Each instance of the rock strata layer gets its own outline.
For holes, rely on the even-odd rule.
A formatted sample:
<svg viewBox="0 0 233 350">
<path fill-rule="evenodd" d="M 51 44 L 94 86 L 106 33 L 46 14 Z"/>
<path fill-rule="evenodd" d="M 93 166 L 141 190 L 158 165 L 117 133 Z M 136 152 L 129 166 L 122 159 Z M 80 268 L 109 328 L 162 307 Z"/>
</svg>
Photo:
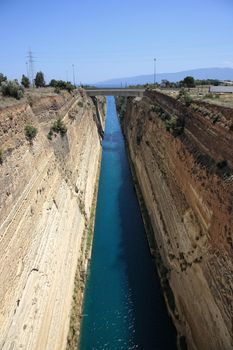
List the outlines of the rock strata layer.
<svg viewBox="0 0 233 350">
<path fill-rule="evenodd" d="M 180 347 L 195 350 L 228 350 L 233 348 L 233 330 L 232 326 L 233 304 L 233 188 L 233 110 L 201 102 L 183 103 L 158 92 L 147 92 L 145 97 L 133 99 L 129 97 L 127 101 L 118 100 L 118 109 L 122 118 L 122 124 L 130 156 L 150 221 L 161 261 L 157 261 L 168 307 L 178 331 Z"/>
<path fill-rule="evenodd" d="M 1 142 L 0 187 L 1 192 L 0 203 L 0 349 L 52 349 L 65 349 L 67 344 L 76 269 L 83 250 L 87 248 L 88 228 L 91 217 L 91 211 L 101 154 L 101 137 L 98 131 L 101 120 L 97 120 L 96 108 L 92 100 L 81 91 L 73 94 L 47 95 L 37 99 L 0 110 L 0 138 Z M 53 121 L 61 117 L 67 128 L 67 132 L 63 137 L 58 133 L 53 135 L 50 141 L 47 136 Z M 29 123 L 38 129 L 37 137 L 31 142 L 26 141 L 24 127 Z M 99 98 L 101 119 L 103 117 L 104 100 Z"/>
</svg>

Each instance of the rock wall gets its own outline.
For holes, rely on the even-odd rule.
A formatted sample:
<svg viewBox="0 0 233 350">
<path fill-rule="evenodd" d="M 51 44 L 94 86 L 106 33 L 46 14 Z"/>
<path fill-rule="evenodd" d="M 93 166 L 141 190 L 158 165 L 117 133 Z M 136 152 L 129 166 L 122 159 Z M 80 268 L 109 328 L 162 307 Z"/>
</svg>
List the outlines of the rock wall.
<svg viewBox="0 0 233 350">
<path fill-rule="evenodd" d="M 69 328 L 76 270 L 81 257 L 88 258 L 82 251 L 87 249 L 88 227 L 90 220 L 95 189 L 98 178 L 98 171 L 101 154 L 101 138 L 99 134 L 96 119 L 96 109 L 91 99 L 81 91 L 74 94 L 63 93 L 59 95 L 47 96 L 33 100 L 28 104 L 24 103 L 0 110 L 0 138 L 1 142 L 0 187 L 1 192 L 0 203 L 0 349 L 66 349 Z M 68 130 L 63 138 L 57 133 L 50 141 L 47 136 L 52 123 L 58 117 L 62 118 Z M 26 124 L 32 124 L 39 132 L 31 145 L 26 139 L 24 129 Z M 101 117 L 104 118 L 103 101 L 101 101 Z"/>
<path fill-rule="evenodd" d="M 193 102 L 189 105 L 157 92 L 147 92 L 145 97 L 127 100 L 126 109 L 122 101 L 118 101 L 122 124 L 131 160 L 144 201 L 157 246 L 157 261 L 168 307 L 179 334 L 179 348 L 196 350 L 228 350 L 233 348 L 233 282 L 232 278 L 233 264 L 233 148 L 233 110 L 200 102 Z"/>
</svg>

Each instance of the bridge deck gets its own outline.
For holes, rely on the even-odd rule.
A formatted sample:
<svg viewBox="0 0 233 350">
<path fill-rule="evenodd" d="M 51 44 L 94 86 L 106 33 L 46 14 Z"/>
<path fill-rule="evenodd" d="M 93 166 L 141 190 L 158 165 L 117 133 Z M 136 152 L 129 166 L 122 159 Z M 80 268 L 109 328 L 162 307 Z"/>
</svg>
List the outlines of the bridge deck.
<svg viewBox="0 0 233 350">
<path fill-rule="evenodd" d="M 86 90 L 87 95 L 92 96 L 123 96 L 128 97 L 126 96 L 139 97 L 143 97 L 145 90 L 143 89 L 123 89 L 117 88 L 103 88 L 99 89 L 94 89 Z"/>
</svg>

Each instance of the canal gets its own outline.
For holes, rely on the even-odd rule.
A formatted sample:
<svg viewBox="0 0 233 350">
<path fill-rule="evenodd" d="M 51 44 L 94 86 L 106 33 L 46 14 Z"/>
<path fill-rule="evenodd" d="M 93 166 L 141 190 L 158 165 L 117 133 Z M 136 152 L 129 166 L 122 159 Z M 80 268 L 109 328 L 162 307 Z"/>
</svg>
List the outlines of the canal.
<svg viewBox="0 0 233 350">
<path fill-rule="evenodd" d="M 96 216 L 92 256 L 85 292 L 82 323 L 81 327 L 80 350 L 121 350 L 137 349 L 144 350 L 171 350 L 176 349 L 176 334 L 167 313 L 154 263 L 150 255 L 139 207 L 133 184 L 123 138 L 116 112 L 115 101 L 113 97 L 108 97 L 107 102 L 106 128 L 103 143 L 103 150 Z"/>
</svg>

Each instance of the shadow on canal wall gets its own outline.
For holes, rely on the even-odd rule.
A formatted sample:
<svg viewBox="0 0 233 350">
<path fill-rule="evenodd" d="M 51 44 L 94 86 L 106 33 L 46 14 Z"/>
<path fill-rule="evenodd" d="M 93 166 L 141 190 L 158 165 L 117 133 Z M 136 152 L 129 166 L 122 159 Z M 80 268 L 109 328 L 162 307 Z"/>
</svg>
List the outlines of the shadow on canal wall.
<svg viewBox="0 0 233 350">
<path fill-rule="evenodd" d="M 120 254 L 120 258 L 124 263 L 132 300 L 135 320 L 134 324 L 135 328 L 134 337 L 139 349 L 148 350 L 155 349 L 168 350 L 176 349 L 176 331 L 168 315 L 160 284 L 154 261 L 151 256 L 141 215 L 140 209 L 135 190 L 127 156 L 123 138 L 121 132 L 117 132 L 114 136 L 116 139 L 116 151 L 119 152 L 119 162 L 123 180 L 118 193 L 118 202 L 122 231 Z"/>
</svg>

